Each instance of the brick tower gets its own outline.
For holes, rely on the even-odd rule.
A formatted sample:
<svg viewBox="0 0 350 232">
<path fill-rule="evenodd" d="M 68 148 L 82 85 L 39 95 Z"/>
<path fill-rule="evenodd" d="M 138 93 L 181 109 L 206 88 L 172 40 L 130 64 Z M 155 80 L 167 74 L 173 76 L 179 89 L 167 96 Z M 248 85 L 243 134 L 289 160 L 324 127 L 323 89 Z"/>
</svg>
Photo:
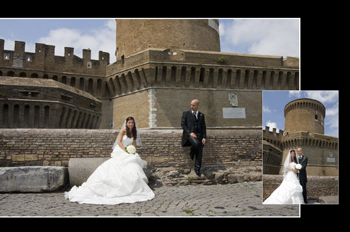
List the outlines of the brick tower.
<svg viewBox="0 0 350 232">
<path fill-rule="evenodd" d="M 196 20 L 190 19 L 183 19 L 179 20 L 173 19 L 116 19 L 116 52 L 117 60 L 126 57 L 143 50 L 150 48 L 177 49 L 190 50 L 213 51 L 220 52 L 219 22 L 218 19 L 200 19 Z"/>
<path fill-rule="evenodd" d="M 325 107 L 322 103 L 316 100 L 312 99 L 305 98 L 301 98 L 290 102 L 286 105 L 284 109 L 285 125 L 285 134 L 290 134 L 295 132 L 302 131 L 313 133 L 324 134 L 324 129 Z"/>
</svg>

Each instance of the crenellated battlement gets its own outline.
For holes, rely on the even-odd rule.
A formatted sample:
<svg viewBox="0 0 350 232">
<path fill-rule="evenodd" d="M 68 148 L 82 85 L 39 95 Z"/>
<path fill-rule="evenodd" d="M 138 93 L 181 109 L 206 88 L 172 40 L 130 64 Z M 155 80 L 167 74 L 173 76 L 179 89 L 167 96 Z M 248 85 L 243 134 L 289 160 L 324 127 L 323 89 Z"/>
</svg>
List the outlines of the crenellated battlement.
<svg viewBox="0 0 350 232">
<path fill-rule="evenodd" d="M 41 76 L 40 74 L 44 72 L 59 72 L 76 73 L 90 75 L 100 75 L 105 76 L 106 71 L 106 67 L 109 63 L 109 53 L 99 51 L 99 59 L 95 60 L 91 59 L 91 50 L 87 49 L 83 49 L 83 58 L 74 55 L 74 48 L 68 47 L 64 47 L 64 56 L 55 56 L 55 46 L 38 43 L 35 44 L 35 52 L 25 52 L 25 42 L 21 41 L 15 41 L 15 46 L 14 50 L 4 50 L 5 41 L 0 38 L 0 66 L 4 75 L 11 74 L 19 69 L 23 69 L 22 76 L 23 77 L 26 70 L 31 72 L 29 75 L 36 72 L 36 75 Z M 7 71 L 4 73 L 5 67 Z"/>
<path fill-rule="evenodd" d="M 283 137 L 283 130 L 279 130 L 279 133 L 275 132 L 278 130 L 275 128 L 274 127 L 272 133 L 269 129 L 271 128 L 268 126 L 266 126 L 264 130 L 263 128 L 263 140 L 265 140 L 270 143 L 276 146 L 281 149 L 282 149 L 281 144 L 282 146 L 281 141 Z"/>
<path fill-rule="evenodd" d="M 273 128 L 273 131 L 268 130 L 271 128 L 268 126 L 267 125 L 263 131 L 263 136 L 264 138 L 268 138 L 281 139 L 283 136 L 283 132 L 284 132 L 283 130 L 279 130 L 278 134 L 276 128 Z"/>
</svg>

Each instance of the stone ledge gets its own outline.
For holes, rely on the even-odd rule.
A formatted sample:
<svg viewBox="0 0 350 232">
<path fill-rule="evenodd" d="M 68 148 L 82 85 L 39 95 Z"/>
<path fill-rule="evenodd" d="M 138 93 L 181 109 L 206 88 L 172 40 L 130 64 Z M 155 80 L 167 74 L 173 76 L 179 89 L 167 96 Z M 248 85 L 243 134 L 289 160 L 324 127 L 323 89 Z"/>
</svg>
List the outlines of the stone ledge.
<svg viewBox="0 0 350 232">
<path fill-rule="evenodd" d="M 0 192 L 49 192 L 57 190 L 65 186 L 68 182 L 68 168 L 64 167 L 44 166 L 23 166 L 21 167 L 6 167 L 0 168 Z"/>
<path fill-rule="evenodd" d="M 106 157 L 104 158 L 71 158 L 69 162 L 69 166 L 68 168 L 69 174 L 70 186 L 75 186 L 73 185 L 79 186 L 86 181 L 89 177 L 97 168 L 99 166 L 106 161 L 110 159 L 110 157 Z M 143 170 L 149 179 L 152 173 L 152 169 L 150 165 L 149 165 L 147 161 L 143 160 Z"/>
</svg>

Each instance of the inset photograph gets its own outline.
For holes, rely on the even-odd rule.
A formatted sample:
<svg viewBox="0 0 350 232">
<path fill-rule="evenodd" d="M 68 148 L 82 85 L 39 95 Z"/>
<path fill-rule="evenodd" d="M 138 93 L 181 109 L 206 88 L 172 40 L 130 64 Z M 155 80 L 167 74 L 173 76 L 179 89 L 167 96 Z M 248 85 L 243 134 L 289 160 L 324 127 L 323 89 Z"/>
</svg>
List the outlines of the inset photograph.
<svg viewBox="0 0 350 232">
<path fill-rule="evenodd" d="M 339 91 L 263 91 L 263 204 L 338 204 L 338 189 L 339 163 L 338 140 L 338 129 Z"/>
</svg>

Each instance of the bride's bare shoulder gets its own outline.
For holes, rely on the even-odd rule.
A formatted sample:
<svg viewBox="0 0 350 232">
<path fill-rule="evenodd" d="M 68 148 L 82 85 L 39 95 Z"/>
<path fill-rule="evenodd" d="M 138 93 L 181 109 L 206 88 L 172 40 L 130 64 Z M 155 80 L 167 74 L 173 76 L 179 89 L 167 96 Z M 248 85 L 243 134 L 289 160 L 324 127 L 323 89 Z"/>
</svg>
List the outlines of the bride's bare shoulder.
<svg viewBox="0 0 350 232">
<path fill-rule="evenodd" d="M 126 129 L 124 129 L 120 131 L 119 134 L 121 135 L 125 135 L 126 133 Z"/>
</svg>

